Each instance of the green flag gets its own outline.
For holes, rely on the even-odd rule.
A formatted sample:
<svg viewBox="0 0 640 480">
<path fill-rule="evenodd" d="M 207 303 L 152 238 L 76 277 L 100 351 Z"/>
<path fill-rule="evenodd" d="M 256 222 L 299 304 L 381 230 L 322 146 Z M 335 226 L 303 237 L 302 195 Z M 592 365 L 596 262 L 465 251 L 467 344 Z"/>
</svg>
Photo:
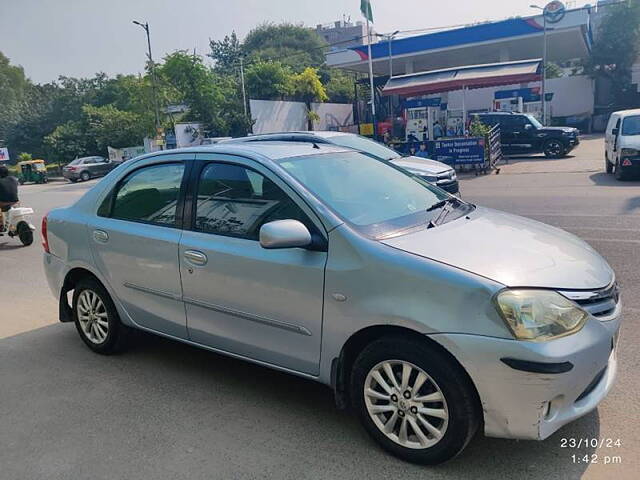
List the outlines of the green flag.
<svg viewBox="0 0 640 480">
<path fill-rule="evenodd" d="M 372 9 L 371 6 L 370 0 L 361 0 L 361 4 L 360 9 L 364 17 L 373 23 Z"/>
</svg>

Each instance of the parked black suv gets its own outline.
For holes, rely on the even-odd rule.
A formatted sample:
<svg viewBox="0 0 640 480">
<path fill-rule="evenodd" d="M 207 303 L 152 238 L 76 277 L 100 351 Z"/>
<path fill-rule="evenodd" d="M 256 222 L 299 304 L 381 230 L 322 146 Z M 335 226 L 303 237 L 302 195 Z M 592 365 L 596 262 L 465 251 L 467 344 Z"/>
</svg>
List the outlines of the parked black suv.
<svg viewBox="0 0 640 480">
<path fill-rule="evenodd" d="M 534 116 L 527 114 L 500 112 L 485 113 L 473 114 L 483 123 L 490 126 L 500 124 L 502 151 L 506 154 L 523 154 L 544 153 L 547 157 L 554 158 L 563 157 L 579 144 L 578 129 L 569 127 L 544 127 Z"/>
</svg>

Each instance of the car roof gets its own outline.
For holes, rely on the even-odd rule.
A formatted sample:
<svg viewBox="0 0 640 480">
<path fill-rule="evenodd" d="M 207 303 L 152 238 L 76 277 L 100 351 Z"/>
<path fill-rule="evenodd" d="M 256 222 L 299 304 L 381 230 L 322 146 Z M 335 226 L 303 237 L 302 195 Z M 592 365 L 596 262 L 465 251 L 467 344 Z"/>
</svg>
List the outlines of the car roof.
<svg viewBox="0 0 640 480">
<path fill-rule="evenodd" d="M 355 150 L 330 144 L 316 144 L 288 141 L 260 141 L 258 140 L 250 142 L 222 142 L 212 145 L 207 145 L 155 152 L 137 158 L 145 158 L 159 154 L 184 153 L 214 153 L 249 156 L 253 157 L 257 155 L 264 157 L 270 160 L 280 160 L 286 158 L 333 153 L 352 152 Z"/>
<path fill-rule="evenodd" d="M 219 143 L 229 143 L 252 142 L 258 141 L 261 139 L 268 139 L 273 137 L 288 136 L 303 136 L 323 138 L 328 138 L 345 135 L 356 135 L 348 132 L 326 131 L 290 131 L 288 132 L 275 132 L 253 135 L 225 140 Z"/>
<path fill-rule="evenodd" d="M 613 112 L 612 116 L 613 115 L 624 117 L 632 115 L 640 115 L 640 109 L 627 109 L 629 110 L 624 110 Z"/>
</svg>

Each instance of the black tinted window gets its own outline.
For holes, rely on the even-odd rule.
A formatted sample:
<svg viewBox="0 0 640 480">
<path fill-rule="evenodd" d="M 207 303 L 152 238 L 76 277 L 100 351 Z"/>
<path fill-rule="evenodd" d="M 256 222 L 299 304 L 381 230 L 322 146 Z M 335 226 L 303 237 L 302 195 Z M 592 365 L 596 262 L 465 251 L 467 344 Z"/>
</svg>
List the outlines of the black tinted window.
<svg viewBox="0 0 640 480">
<path fill-rule="evenodd" d="M 112 218 L 171 226 L 176 226 L 176 207 L 184 169 L 184 165 L 180 163 L 151 166 L 143 168 L 132 173 L 120 184 L 113 203 Z"/>
<path fill-rule="evenodd" d="M 218 163 L 211 163 L 204 168 L 199 181 L 196 210 L 195 225 L 196 230 L 223 235 L 240 237 L 254 240 L 258 239 L 260 227 L 267 222 L 284 219 L 296 219 L 310 226 L 307 217 L 286 193 L 270 180 L 257 172 L 237 165 Z"/>
</svg>

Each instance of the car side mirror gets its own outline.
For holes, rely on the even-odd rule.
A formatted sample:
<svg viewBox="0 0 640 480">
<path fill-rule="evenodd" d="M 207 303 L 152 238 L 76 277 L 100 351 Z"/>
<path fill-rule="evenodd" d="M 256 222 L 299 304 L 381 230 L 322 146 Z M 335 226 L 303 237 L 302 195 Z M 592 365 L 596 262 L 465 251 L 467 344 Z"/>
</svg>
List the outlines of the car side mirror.
<svg viewBox="0 0 640 480">
<path fill-rule="evenodd" d="M 266 249 L 302 248 L 310 246 L 312 242 L 312 238 L 310 232 L 304 224 L 297 220 L 289 219 L 285 220 L 276 220 L 262 225 L 259 232 L 259 241 L 261 246 Z"/>
<path fill-rule="evenodd" d="M 526 129 L 524 130 L 529 130 L 533 129 L 533 125 L 529 124 L 525 124 L 524 128 Z"/>
<path fill-rule="evenodd" d="M 618 128 L 614 128 L 612 131 L 612 135 L 617 136 L 619 132 L 619 129 Z"/>
</svg>

